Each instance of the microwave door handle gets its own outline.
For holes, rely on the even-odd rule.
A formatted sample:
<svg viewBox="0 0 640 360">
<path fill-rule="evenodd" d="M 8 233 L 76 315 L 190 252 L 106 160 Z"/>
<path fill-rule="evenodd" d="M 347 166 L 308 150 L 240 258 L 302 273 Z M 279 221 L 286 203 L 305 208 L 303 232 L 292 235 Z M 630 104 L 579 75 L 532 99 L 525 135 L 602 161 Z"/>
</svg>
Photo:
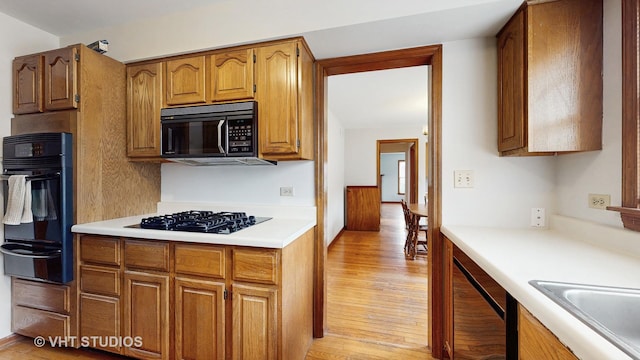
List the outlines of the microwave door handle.
<svg viewBox="0 0 640 360">
<path fill-rule="evenodd" d="M 217 139 L 218 149 L 219 149 L 221 154 L 226 154 L 225 148 L 223 148 L 221 144 L 222 142 L 222 127 L 225 121 L 226 120 L 220 120 L 220 122 L 218 124 Z"/>
<path fill-rule="evenodd" d="M 168 127 L 167 130 L 167 134 L 168 138 L 167 145 L 168 149 L 167 149 L 166 153 L 174 153 L 173 146 L 173 131 L 171 127 Z"/>
</svg>

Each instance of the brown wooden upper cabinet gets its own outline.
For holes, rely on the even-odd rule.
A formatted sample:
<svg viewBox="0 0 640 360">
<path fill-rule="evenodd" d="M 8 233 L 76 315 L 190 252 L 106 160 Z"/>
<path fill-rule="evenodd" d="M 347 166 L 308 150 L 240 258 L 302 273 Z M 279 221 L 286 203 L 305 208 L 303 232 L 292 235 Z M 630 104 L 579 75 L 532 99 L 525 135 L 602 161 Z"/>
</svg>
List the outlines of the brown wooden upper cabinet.
<svg viewBox="0 0 640 360">
<path fill-rule="evenodd" d="M 603 11 L 602 0 L 560 0 L 546 2 L 524 3 L 516 13 L 497 35 L 498 59 L 498 150 L 502 156 L 545 155 L 568 152 L 600 150 L 602 146 L 603 82 L 602 78 L 603 46 Z"/>
<path fill-rule="evenodd" d="M 256 98 L 258 102 L 260 155 L 265 158 L 277 160 L 313 159 L 313 122 L 312 106 L 313 98 L 312 77 L 313 57 L 304 42 L 297 40 L 257 47 L 256 52 L 257 57 L 256 66 Z"/>
<path fill-rule="evenodd" d="M 14 85 L 13 108 L 13 114 L 19 114 L 43 112 L 43 85 L 42 81 L 43 67 L 43 56 L 39 54 L 26 56 L 16 58 L 13 62 L 13 81 Z"/>
<path fill-rule="evenodd" d="M 194 57 L 166 61 L 166 104 L 170 106 L 175 105 L 206 103 L 206 75 L 205 56 L 198 56 Z"/>
<path fill-rule="evenodd" d="M 279 161 L 313 159 L 313 65 L 314 59 L 302 37 L 259 44 L 202 52 L 170 58 L 127 64 L 128 155 L 132 160 L 145 161 L 158 161 L 160 157 L 160 111 L 162 107 L 201 105 L 220 102 L 228 102 L 254 99 L 258 102 L 259 156 L 266 159 Z"/>
<path fill-rule="evenodd" d="M 160 156 L 160 111 L 163 101 L 163 62 L 129 66 L 127 66 L 127 133 L 128 137 L 127 156 L 135 158 L 151 158 Z"/>
<path fill-rule="evenodd" d="M 251 99 L 254 95 L 254 54 L 253 49 L 244 49 L 242 50 L 232 51 L 211 55 L 210 59 L 211 65 L 210 80 L 210 84 L 212 91 L 210 101 L 222 101 L 246 99 Z"/>
<path fill-rule="evenodd" d="M 77 108 L 79 103 L 78 80 L 78 70 L 79 54 L 76 45 L 46 52 L 19 57 L 13 60 L 13 87 L 14 91 L 13 110 L 14 114 L 24 114 Z"/>
</svg>

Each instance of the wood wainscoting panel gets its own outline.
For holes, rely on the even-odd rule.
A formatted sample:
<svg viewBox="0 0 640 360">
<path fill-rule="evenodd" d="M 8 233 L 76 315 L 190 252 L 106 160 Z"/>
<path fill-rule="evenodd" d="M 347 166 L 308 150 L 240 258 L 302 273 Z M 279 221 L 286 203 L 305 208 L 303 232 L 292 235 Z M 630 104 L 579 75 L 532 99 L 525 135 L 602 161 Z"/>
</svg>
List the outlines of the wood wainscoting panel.
<svg viewBox="0 0 640 360">
<path fill-rule="evenodd" d="M 347 186 L 346 191 L 346 230 L 380 231 L 380 209 L 381 199 L 380 188 L 376 186 Z"/>
</svg>

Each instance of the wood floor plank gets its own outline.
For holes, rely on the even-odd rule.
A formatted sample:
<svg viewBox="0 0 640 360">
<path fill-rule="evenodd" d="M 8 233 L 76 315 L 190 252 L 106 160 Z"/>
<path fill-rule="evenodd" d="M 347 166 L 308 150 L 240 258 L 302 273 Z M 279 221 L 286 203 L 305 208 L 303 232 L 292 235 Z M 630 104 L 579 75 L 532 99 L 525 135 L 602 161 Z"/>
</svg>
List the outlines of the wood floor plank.
<svg viewBox="0 0 640 360">
<path fill-rule="evenodd" d="M 381 204 L 381 232 L 359 231 L 345 231 L 331 246 L 327 255 L 327 332 L 323 339 L 315 339 L 305 360 L 328 359 L 432 359 L 427 344 L 428 329 L 427 312 L 427 256 L 417 256 L 415 260 L 406 260 L 403 250 L 405 237 L 404 220 L 400 204 Z"/>
</svg>

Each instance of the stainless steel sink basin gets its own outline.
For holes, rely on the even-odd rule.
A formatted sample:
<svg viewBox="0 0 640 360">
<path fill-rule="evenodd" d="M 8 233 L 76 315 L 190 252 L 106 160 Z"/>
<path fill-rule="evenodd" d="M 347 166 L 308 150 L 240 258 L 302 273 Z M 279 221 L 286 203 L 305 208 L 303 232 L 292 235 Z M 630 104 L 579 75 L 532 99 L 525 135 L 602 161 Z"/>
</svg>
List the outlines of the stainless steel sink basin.
<svg viewBox="0 0 640 360">
<path fill-rule="evenodd" d="M 634 359 L 640 359 L 640 289 L 633 289 L 555 282 L 536 280 L 531 280 L 530 284 L 589 326 Z"/>
</svg>

